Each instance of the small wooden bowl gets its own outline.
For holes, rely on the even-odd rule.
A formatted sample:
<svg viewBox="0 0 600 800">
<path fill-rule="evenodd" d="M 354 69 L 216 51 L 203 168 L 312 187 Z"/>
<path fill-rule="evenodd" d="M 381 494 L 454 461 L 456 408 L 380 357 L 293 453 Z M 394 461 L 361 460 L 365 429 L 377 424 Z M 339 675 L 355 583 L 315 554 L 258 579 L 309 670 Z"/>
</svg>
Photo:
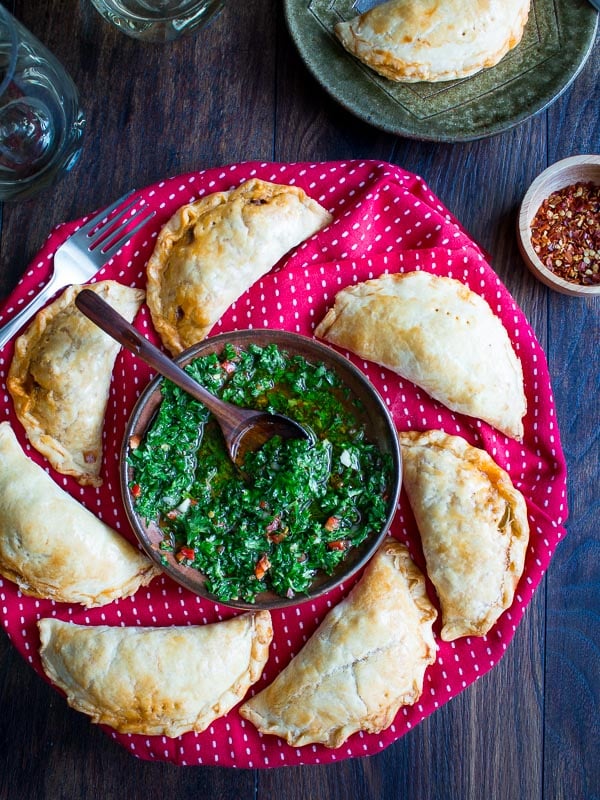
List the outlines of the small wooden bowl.
<svg viewBox="0 0 600 800">
<path fill-rule="evenodd" d="M 521 254 L 528 268 L 543 283 L 554 290 L 567 295 L 585 297 L 600 295 L 600 285 L 586 286 L 567 281 L 556 275 L 544 265 L 536 253 L 531 243 L 531 223 L 542 203 L 553 192 L 579 182 L 591 182 L 596 185 L 600 185 L 600 155 L 581 155 L 567 158 L 552 165 L 539 175 L 531 185 L 522 202 L 518 219 L 518 243 Z"/>
</svg>

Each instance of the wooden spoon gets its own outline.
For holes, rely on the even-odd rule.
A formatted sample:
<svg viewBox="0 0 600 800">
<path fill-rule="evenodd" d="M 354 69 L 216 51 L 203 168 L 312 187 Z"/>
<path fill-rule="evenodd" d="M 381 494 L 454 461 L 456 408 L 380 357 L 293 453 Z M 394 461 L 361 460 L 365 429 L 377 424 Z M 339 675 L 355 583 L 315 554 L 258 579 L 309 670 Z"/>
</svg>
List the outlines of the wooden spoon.
<svg viewBox="0 0 600 800">
<path fill-rule="evenodd" d="M 238 466 L 242 465 L 245 454 L 258 448 L 273 436 L 278 435 L 283 439 L 300 438 L 314 440 L 312 434 L 297 422 L 283 415 L 241 408 L 220 399 L 205 389 L 173 361 L 144 337 L 104 300 L 94 292 L 83 288 L 77 295 L 74 303 L 82 313 L 125 348 L 139 357 L 155 370 L 205 405 L 215 417 L 221 429 L 231 458 Z"/>
</svg>

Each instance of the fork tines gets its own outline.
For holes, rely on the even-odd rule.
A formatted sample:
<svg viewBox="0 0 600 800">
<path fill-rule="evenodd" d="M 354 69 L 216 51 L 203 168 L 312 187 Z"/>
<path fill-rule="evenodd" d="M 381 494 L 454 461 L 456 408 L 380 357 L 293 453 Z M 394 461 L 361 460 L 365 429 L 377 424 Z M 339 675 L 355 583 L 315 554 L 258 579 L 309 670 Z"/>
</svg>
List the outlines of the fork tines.
<svg viewBox="0 0 600 800">
<path fill-rule="evenodd" d="M 88 251 L 98 250 L 108 258 L 112 257 L 129 238 L 145 225 L 148 220 L 155 216 L 155 211 L 150 209 L 144 204 L 140 205 L 135 211 L 131 212 L 138 202 L 138 198 L 133 198 L 115 214 L 111 216 L 112 212 L 120 205 L 134 194 L 136 190 L 133 190 L 96 215 L 80 228 L 77 233 L 84 233 L 89 240 Z M 130 226 L 135 221 L 135 227 Z"/>
</svg>

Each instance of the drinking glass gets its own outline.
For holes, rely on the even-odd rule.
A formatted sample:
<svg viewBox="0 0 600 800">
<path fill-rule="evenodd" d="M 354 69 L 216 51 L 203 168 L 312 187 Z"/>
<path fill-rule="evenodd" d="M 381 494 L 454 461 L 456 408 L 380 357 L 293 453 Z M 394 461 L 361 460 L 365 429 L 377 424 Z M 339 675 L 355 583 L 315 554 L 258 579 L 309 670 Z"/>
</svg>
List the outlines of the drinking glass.
<svg viewBox="0 0 600 800">
<path fill-rule="evenodd" d="M 173 40 L 198 29 L 203 26 L 223 7 L 225 0 L 90 0 L 101 16 L 129 36 L 146 41 L 166 41 Z"/>
<path fill-rule="evenodd" d="M 52 54 L 0 4 L 0 201 L 24 199 L 51 185 L 74 165 L 80 152 L 82 135 L 85 125 L 84 115 L 80 109 L 77 90 L 72 80 Z"/>
</svg>

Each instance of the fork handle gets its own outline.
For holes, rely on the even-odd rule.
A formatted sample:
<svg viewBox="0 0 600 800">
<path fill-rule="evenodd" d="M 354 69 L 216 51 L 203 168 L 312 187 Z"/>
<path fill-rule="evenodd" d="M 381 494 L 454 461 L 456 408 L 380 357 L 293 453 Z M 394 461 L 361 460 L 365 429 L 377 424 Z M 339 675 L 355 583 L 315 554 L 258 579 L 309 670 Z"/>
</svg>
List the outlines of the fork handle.
<svg viewBox="0 0 600 800">
<path fill-rule="evenodd" d="M 21 328 L 46 302 L 60 287 L 56 278 L 56 273 L 53 273 L 46 285 L 34 299 L 27 305 L 9 322 L 0 329 L 0 350 Z"/>
</svg>

